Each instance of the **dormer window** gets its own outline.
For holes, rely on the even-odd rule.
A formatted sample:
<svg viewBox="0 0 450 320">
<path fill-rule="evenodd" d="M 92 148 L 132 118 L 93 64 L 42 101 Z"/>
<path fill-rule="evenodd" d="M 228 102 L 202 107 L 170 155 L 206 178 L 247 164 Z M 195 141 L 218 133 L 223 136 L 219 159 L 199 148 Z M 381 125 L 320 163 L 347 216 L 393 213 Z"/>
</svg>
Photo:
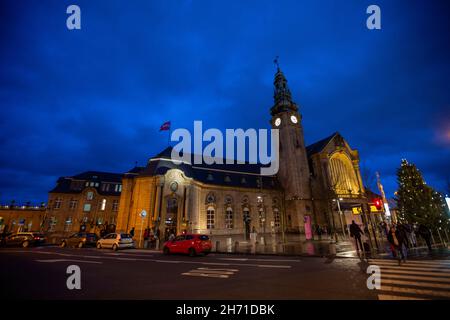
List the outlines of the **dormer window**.
<svg viewBox="0 0 450 320">
<path fill-rule="evenodd" d="M 224 181 L 228 183 L 232 181 L 231 180 L 230 176 L 226 175 L 228 176 L 225 176 Z"/>
<path fill-rule="evenodd" d="M 208 173 L 207 177 L 207 181 L 213 181 L 214 179 L 212 174 L 210 173 Z"/>
<path fill-rule="evenodd" d="M 245 178 L 246 177 L 242 177 L 241 180 L 241 184 L 246 184 L 247 182 Z"/>
</svg>

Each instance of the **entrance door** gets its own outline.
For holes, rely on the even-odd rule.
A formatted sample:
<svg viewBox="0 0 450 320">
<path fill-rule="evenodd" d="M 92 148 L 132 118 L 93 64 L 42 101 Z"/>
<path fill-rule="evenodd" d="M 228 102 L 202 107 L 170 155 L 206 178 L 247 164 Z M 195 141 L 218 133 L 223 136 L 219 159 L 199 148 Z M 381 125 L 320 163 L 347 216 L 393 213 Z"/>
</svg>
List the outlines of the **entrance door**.
<svg viewBox="0 0 450 320">
<path fill-rule="evenodd" d="M 178 207 L 178 203 L 177 198 L 169 198 L 167 202 L 166 215 L 165 223 L 166 227 L 166 232 L 165 236 L 167 240 L 170 235 L 172 232 L 176 237 L 177 233 L 177 223 Z"/>
</svg>

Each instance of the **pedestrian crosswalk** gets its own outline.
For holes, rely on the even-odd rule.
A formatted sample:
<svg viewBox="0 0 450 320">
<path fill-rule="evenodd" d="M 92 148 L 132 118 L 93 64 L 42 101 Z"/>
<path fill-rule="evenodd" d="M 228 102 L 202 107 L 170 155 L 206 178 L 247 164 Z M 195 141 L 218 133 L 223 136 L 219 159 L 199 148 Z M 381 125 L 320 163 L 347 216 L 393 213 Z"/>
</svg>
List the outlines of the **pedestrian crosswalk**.
<svg viewBox="0 0 450 320">
<path fill-rule="evenodd" d="M 228 278 L 240 270 L 234 269 L 229 269 L 213 268 L 199 267 L 188 272 L 182 273 L 182 275 L 189 276 L 203 277 L 216 278 Z"/>
<path fill-rule="evenodd" d="M 381 287 L 378 296 L 378 300 L 412 300 L 435 299 L 450 299 L 450 260 L 410 260 L 399 265 L 397 260 L 377 259 L 370 259 L 368 264 L 379 266 L 381 271 Z"/>
</svg>

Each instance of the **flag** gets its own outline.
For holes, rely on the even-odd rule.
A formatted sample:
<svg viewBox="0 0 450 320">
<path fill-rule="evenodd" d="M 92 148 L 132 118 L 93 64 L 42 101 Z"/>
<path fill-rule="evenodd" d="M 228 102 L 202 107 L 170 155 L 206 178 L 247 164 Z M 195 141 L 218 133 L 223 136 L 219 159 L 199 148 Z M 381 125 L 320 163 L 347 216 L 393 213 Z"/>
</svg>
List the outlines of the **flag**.
<svg viewBox="0 0 450 320">
<path fill-rule="evenodd" d="M 170 128 L 171 122 L 169 121 L 166 122 L 161 125 L 159 132 L 160 131 L 165 131 L 170 130 Z"/>
</svg>

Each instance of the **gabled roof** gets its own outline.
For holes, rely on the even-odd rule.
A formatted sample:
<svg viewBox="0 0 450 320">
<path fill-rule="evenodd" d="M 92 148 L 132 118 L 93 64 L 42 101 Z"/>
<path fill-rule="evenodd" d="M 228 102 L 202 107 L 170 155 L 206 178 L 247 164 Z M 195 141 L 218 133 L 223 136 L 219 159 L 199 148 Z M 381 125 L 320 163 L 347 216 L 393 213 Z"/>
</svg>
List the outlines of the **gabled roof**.
<svg viewBox="0 0 450 320">
<path fill-rule="evenodd" d="M 336 132 L 331 135 L 310 145 L 306 147 L 307 155 L 310 156 L 317 153 L 321 152 L 336 135 L 340 135 L 338 134 L 340 133 Z"/>
</svg>

